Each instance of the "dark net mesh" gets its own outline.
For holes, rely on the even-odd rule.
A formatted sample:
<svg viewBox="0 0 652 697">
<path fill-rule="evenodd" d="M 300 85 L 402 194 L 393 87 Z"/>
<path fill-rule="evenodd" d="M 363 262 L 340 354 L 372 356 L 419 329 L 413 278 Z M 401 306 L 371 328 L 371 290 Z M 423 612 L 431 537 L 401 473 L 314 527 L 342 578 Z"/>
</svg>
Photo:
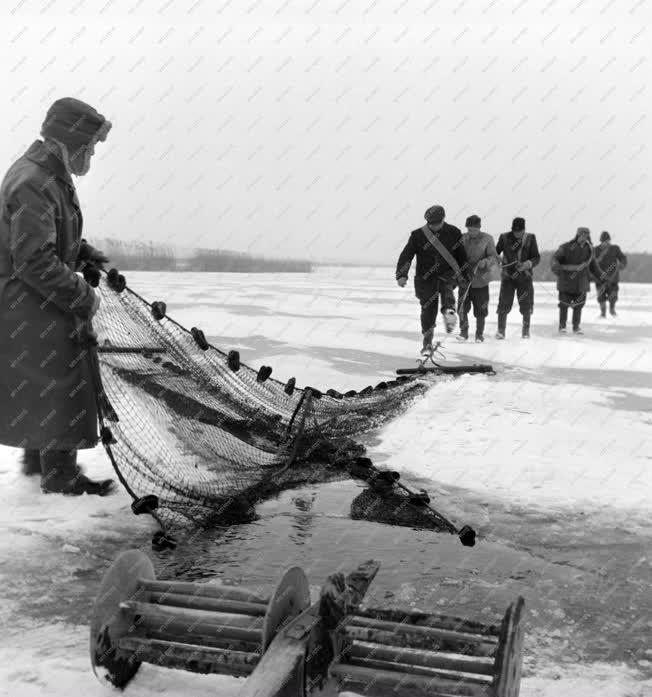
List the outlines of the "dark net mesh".
<svg viewBox="0 0 652 697">
<path fill-rule="evenodd" d="M 115 412 L 113 417 L 105 403 L 100 419 L 111 431 L 113 443 L 104 443 L 122 482 L 134 498 L 152 494 L 159 498 L 158 514 L 167 522 L 204 524 L 213 520 L 247 517 L 256 499 L 287 484 L 310 481 L 313 467 L 344 471 L 348 462 L 365 452 L 351 437 L 377 427 L 403 409 L 409 397 L 424 389 L 422 384 L 408 377 L 382 383 L 357 393 L 324 393 L 314 388 L 295 388 L 259 373 L 210 345 L 163 313 L 162 319 L 156 319 L 152 305 L 128 287 L 118 293 L 114 280 L 103 276 L 97 289 L 102 295 L 102 305 L 93 322 L 98 342 L 97 357 L 103 390 Z"/>
</svg>

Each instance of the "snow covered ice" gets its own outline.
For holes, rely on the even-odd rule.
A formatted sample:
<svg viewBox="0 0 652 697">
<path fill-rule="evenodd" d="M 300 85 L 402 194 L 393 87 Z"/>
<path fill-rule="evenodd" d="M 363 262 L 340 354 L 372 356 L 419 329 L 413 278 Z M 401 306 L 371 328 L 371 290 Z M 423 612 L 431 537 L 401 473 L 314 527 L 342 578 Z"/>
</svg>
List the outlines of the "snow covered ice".
<svg viewBox="0 0 652 697">
<path fill-rule="evenodd" d="M 390 577 L 382 583 L 410 604 L 439 610 L 457 602 L 456 613 L 481 602 L 499 614 L 519 592 L 527 601 L 525 660 L 521 694 L 527 697 L 571 695 L 635 696 L 652 695 L 650 558 L 652 381 L 652 286 L 623 283 L 618 317 L 600 320 L 593 292 L 584 311 L 584 337 L 556 336 L 556 293 L 552 284 L 537 283 L 531 340 L 522 341 L 518 311 L 510 313 L 505 342 L 494 341 L 497 283 L 493 283 L 485 344 L 457 343 L 452 335 L 443 339 L 447 361 L 492 362 L 498 374 L 437 379 L 430 390 L 366 444 L 374 463 L 401 471 L 405 479 L 426 487 L 441 510 L 479 530 L 479 543 L 473 550 L 465 550 L 445 535 L 392 529 L 348 520 L 336 486 L 311 487 L 308 497 L 317 492 L 314 513 L 324 531 L 311 530 L 308 542 L 297 532 L 292 493 L 263 505 L 261 521 L 219 541 L 223 576 L 276 576 L 276 569 L 261 569 L 255 555 L 269 547 L 268 564 L 280 567 L 300 561 L 316 585 L 333 559 L 380 557 Z M 392 269 L 322 268 L 311 274 L 196 274 L 126 273 L 129 284 L 147 299 L 165 299 L 170 315 L 187 326 L 200 326 L 212 343 L 226 349 L 237 348 L 250 366 L 271 365 L 278 379 L 345 391 L 393 377 L 396 367 L 411 367 L 420 346 L 417 303 L 410 288 L 396 288 Z M 23 697 L 32 695 L 109 694 L 92 675 L 88 653 L 88 614 L 104 570 L 119 551 L 133 546 L 148 549 L 152 522 L 132 516 L 125 491 L 105 499 L 42 496 L 36 479 L 20 476 L 17 450 L 0 448 L 0 572 L 4 591 L 0 603 L 0 694 Z M 237 695 L 241 680 L 216 676 L 201 676 L 144 665 L 126 694 Z M 101 447 L 79 457 L 91 475 L 111 476 L 110 465 Z M 165 559 L 155 561 L 164 578 Z"/>
</svg>

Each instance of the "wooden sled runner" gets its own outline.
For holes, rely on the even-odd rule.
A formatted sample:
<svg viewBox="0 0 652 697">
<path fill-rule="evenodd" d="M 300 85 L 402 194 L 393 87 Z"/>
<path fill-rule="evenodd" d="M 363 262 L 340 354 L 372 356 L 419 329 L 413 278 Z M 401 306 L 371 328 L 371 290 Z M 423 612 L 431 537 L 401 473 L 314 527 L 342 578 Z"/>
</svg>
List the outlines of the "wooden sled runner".
<svg viewBox="0 0 652 697">
<path fill-rule="evenodd" d="M 248 678 L 238 693 L 239 697 L 336 697 L 341 690 L 356 691 L 368 697 L 451 696 L 518 697 L 522 656 L 524 599 L 520 597 L 508 609 L 501 623 L 494 625 L 466 619 L 399 609 L 381 609 L 363 606 L 363 599 L 379 568 L 378 562 L 367 561 L 345 577 L 342 573 L 329 576 L 316 603 L 311 604 L 307 578 L 299 566 L 287 570 L 270 596 L 241 586 L 156 580 L 150 559 L 137 549 L 122 553 L 106 573 L 98 593 L 91 622 L 90 652 L 93 669 L 100 680 L 124 689 L 143 662 L 200 673 L 224 674 Z"/>
<path fill-rule="evenodd" d="M 399 375 L 411 375 L 425 373 L 447 374 L 456 375 L 477 373 L 494 374 L 495 372 L 492 364 L 471 364 L 449 365 L 442 365 L 436 364 L 431 366 L 420 365 L 413 368 L 400 368 L 395 371 Z"/>
</svg>

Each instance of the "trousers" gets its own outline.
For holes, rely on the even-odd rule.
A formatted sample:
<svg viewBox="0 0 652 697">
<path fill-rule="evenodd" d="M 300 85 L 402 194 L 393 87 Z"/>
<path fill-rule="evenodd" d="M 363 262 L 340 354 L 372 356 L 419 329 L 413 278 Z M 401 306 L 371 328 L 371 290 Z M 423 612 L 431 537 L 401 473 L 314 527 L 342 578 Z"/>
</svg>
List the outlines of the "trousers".
<svg viewBox="0 0 652 697">
<path fill-rule="evenodd" d="M 520 313 L 525 316 L 529 316 L 533 312 L 534 298 L 534 291 L 532 277 L 523 275 L 515 279 L 508 277 L 502 278 L 501 282 L 498 305 L 497 311 L 499 315 L 503 314 L 507 314 L 511 311 L 513 304 L 515 295 L 516 295 L 519 307 Z"/>
<path fill-rule="evenodd" d="M 441 299 L 441 310 L 442 314 L 446 310 L 455 308 L 455 299 L 453 286 L 439 279 L 434 289 L 429 293 L 422 293 L 419 298 L 421 309 L 421 324 L 422 334 L 435 328 L 440 301 Z"/>
<path fill-rule="evenodd" d="M 461 298 L 458 304 L 458 312 L 460 320 L 460 330 L 468 329 L 468 314 L 473 306 L 473 314 L 476 319 L 488 316 L 489 296 L 489 286 L 482 287 L 470 287 L 463 302 Z M 460 288 L 460 295 L 464 295 L 464 291 Z"/>
<path fill-rule="evenodd" d="M 617 302 L 618 298 L 619 285 L 618 282 L 608 282 L 601 285 L 597 285 L 598 299 L 597 297 L 599 303 L 604 303 L 608 302 L 613 305 Z"/>
</svg>

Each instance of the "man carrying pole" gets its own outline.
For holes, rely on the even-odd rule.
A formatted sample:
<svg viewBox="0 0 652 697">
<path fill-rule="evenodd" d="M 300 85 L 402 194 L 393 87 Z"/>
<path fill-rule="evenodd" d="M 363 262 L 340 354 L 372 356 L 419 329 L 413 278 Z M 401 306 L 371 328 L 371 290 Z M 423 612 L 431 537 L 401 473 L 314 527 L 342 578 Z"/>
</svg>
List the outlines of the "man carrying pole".
<svg viewBox="0 0 652 697">
<path fill-rule="evenodd" d="M 468 331 L 469 327 L 468 314 L 472 305 L 476 323 L 475 342 L 484 342 L 484 333 L 485 319 L 488 314 L 489 298 L 489 284 L 491 280 L 491 272 L 494 265 L 500 263 L 492 236 L 481 231 L 481 219 L 476 215 L 470 215 L 466 221 L 467 232 L 463 236 L 463 242 L 468 259 L 467 264 L 470 280 L 466 282 L 464 287 L 460 287 L 458 303 L 458 312 L 460 320 L 460 335 L 456 338 L 460 341 L 468 341 Z"/>
</svg>

